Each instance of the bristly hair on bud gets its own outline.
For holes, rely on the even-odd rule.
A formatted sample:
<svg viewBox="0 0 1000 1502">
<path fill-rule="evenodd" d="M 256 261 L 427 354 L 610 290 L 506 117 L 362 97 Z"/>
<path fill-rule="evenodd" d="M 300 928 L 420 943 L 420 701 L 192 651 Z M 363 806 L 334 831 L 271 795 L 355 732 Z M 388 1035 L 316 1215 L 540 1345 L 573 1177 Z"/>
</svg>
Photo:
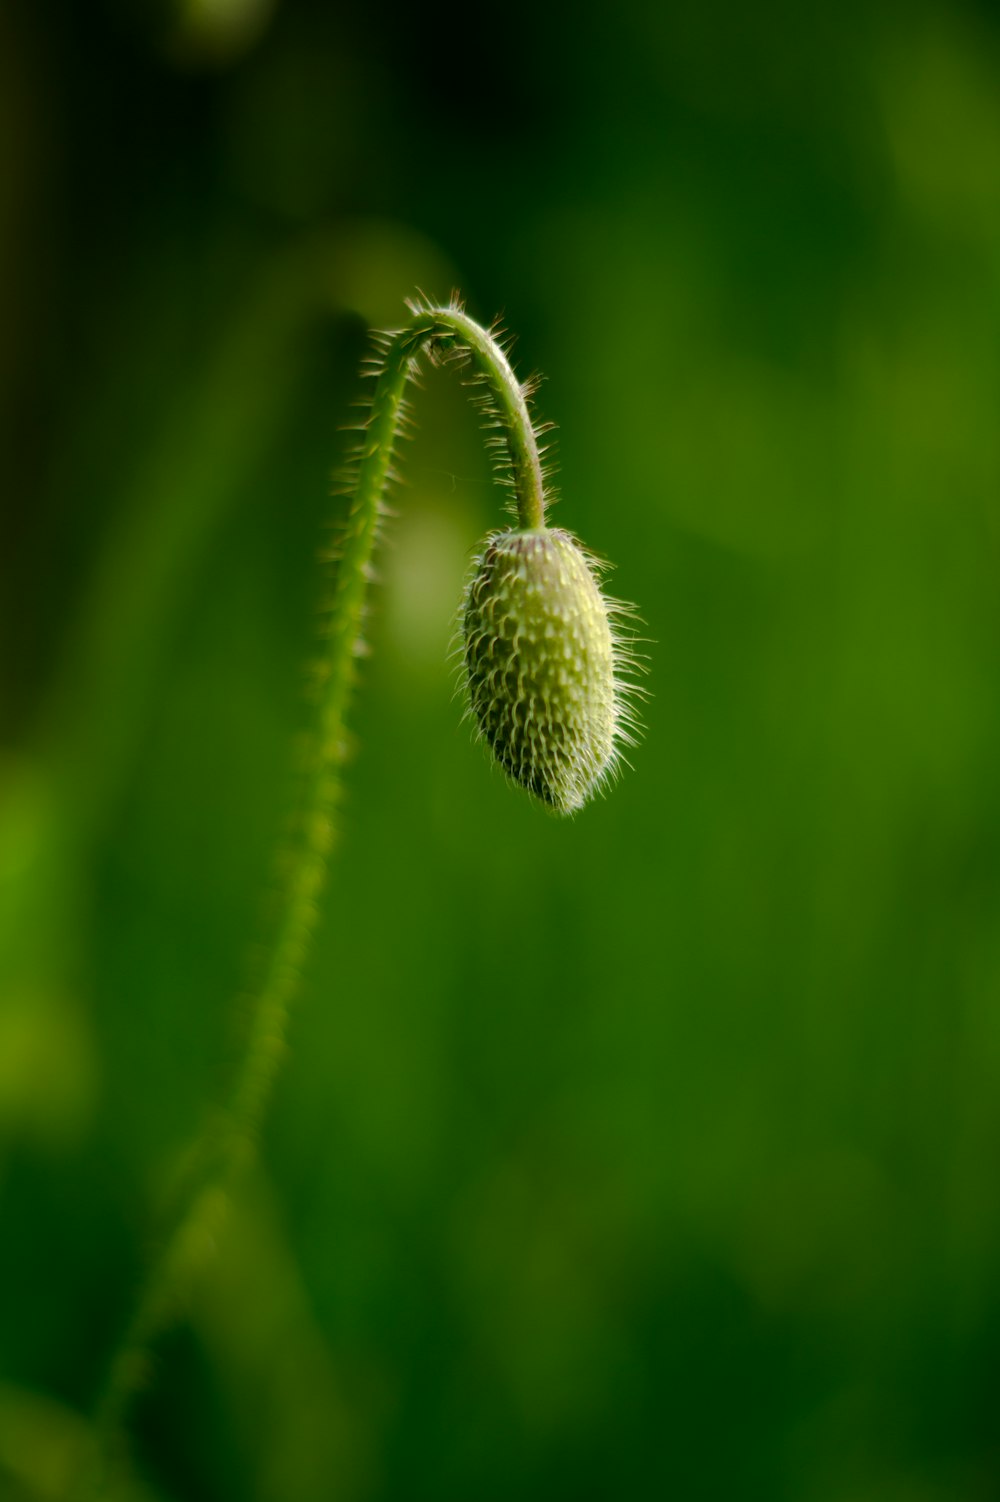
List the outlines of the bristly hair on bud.
<svg viewBox="0 0 1000 1502">
<path fill-rule="evenodd" d="M 622 746 L 634 744 L 635 721 L 631 698 L 639 691 L 628 675 L 636 665 L 630 637 L 620 627 L 631 608 L 604 596 L 600 576 L 602 565 L 565 530 L 544 527 L 493 533 L 475 562 L 463 599 L 461 614 L 462 648 L 470 711 L 499 764 L 515 782 L 556 813 L 573 814 L 616 773 L 623 757 Z"/>
</svg>

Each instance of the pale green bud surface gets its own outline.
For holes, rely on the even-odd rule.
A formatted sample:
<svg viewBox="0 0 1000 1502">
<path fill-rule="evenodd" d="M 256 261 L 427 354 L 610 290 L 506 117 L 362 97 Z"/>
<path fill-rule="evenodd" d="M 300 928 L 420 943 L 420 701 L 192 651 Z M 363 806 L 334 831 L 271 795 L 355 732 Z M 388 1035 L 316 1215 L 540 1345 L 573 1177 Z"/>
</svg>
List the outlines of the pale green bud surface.
<svg viewBox="0 0 1000 1502">
<path fill-rule="evenodd" d="M 618 714 L 615 641 L 609 611 L 592 566 L 577 542 L 565 531 L 543 528 L 501 533 L 489 540 L 464 597 L 462 632 L 471 709 L 498 762 L 518 784 L 557 811 L 567 814 L 581 807 L 614 767 Z"/>
</svg>

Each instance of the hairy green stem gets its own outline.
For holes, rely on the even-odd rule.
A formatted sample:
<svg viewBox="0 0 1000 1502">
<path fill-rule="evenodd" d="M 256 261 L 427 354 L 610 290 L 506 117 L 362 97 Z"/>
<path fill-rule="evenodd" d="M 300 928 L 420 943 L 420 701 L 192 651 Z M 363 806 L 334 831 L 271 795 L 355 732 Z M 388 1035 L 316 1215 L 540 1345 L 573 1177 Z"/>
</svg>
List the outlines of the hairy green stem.
<svg viewBox="0 0 1000 1502">
<path fill-rule="evenodd" d="M 488 417 L 503 445 L 504 473 L 513 489 L 521 530 L 545 528 L 545 492 L 537 442 L 524 394 L 498 342 L 456 306 L 417 306 L 408 325 L 390 337 L 385 349 L 362 441 L 333 595 L 317 741 L 308 780 L 298 846 L 283 897 L 283 909 L 252 1005 L 245 1048 L 227 1104 L 208 1125 L 190 1159 L 174 1220 L 150 1269 L 133 1313 L 114 1356 L 95 1416 L 102 1462 L 85 1494 L 98 1497 L 112 1488 L 124 1446 L 123 1429 L 131 1401 L 144 1380 L 151 1345 L 175 1317 L 203 1261 L 211 1254 L 225 1214 L 228 1194 L 240 1168 L 249 1161 L 284 1050 L 289 1009 L 306 958 L 333 837 L 348 708 L 383 495 L 392 472 L 392 459 L 404 413 L 405 389 L 421 350 L 440 360 L 455 356 L 470 366 Z"/>
</svg>

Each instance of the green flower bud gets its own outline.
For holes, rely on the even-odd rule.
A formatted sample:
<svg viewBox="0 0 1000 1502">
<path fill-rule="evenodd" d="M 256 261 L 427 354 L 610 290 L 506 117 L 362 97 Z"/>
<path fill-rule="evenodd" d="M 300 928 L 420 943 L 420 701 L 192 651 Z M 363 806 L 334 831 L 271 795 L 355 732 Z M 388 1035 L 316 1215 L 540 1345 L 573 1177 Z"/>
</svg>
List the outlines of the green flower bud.
<svg viewBox="0 0 1000 1502">
<path fill-rule="evenodd" d="M 581 807 L 615 768 L 618 740 L 628 739 L 618 674 L 623 652 L 613 625 L 613 609 L 602 593 L 593 563 L 572 536 L 563 530 L 541 529 L 502 532 L 489 539 L 465 593 L 462 616 L 464 655 L 471 709 L 498 762 L 517 783 L 558 812 L 569 813 Z"/>
</svg>

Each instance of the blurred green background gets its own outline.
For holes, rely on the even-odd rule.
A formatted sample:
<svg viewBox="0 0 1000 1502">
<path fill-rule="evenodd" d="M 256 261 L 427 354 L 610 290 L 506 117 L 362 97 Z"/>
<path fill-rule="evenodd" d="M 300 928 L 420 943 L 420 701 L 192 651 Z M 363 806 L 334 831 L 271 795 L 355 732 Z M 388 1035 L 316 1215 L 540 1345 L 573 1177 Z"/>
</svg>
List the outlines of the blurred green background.
<svg viewBox="0 0 1000 1502">
<path fill-rule="evenodd" d="M 369 327 L 399 323 L 406 294 L 461 288 L 475 317 L 505 313 L 520 373 L 545 372 L 539 410 L 559 424 L 561 522 L 616 564 L 612 590 L 639 603 L 651 645 L 646 737 L 619 787 L 572 822 L 551 820 L 504 784 L 462 725 L 446 657 L 468 556 L 500 514 L 473 415 L 453 376 L 429 374 L 375 599 L 337 854 L 261 1156 L 186 1319 L 158 1348 L 154 1382 L 134 1413 L 136 1462 L 159 1502 L 671 1497 L 690 1502 L 983 1502 L 1000 1497 L 1000 37 L 992 10 L 965 3 L 736 4 L 470 8 L 253 0 L 9 0 L 0 11 L 0 362 L 4 447 L 0 533 L 0 1499 L 54 1502 L 142 1275 L 173 1166 L 225 1078 L 290 785 L 323 579 L 316 563 Z"/>
</svg>

